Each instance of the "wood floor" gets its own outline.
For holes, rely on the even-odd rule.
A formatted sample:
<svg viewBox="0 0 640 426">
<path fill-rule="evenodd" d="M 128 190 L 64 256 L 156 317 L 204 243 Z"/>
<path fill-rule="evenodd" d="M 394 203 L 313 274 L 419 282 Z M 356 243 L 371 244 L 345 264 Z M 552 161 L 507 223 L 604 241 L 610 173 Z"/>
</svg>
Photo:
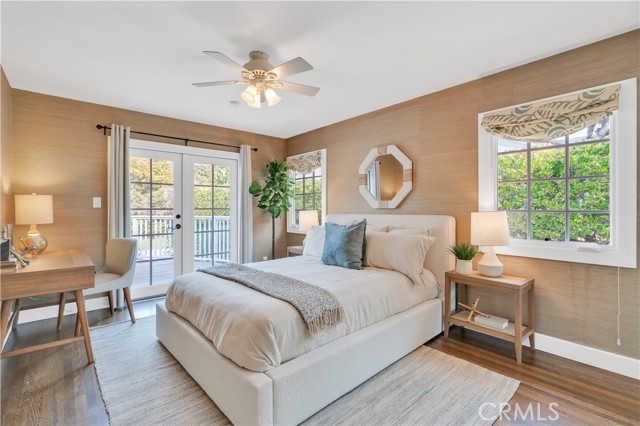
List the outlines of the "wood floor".
<svg viewBox="0 0 640 426">
<path fill-rule="evenodd" d="M 428 346 L 514 378 L 522 382 L 502 417 L 495 425 L 586 424 L 596 425 L 613 424 L 640 424 L 640 382 L 539 351 L 534 353 L 523 348 L 523 365 L 515 364 L 513 347 L 506 342 L 455 327 L 447 340 L 440 336 L 429 342 Z M 107 425 L 108 421 L 93 365 L 87 365 L 83 344 L 76 344 L 33 353 L 1 361 L 1 406 L 1 426 L 22 425 Z M 10 337 L 6 349 L 19 347 L 50 340 L 57 326 L 54 319 L 21 325 Z M 118 311 L 114 317 L 109 317 L 107 309 L 88 313 L 91 327 L 130 319 L 126 311 Z M 136 317 L 140 318 L 155 314 L 155 300 L 134 303 Z M 73 335 L 74 316 L 67 316 L 60 337 Z M 464 389 L 460 389 L 458 397 L 464 397 Z"/>
</svg>

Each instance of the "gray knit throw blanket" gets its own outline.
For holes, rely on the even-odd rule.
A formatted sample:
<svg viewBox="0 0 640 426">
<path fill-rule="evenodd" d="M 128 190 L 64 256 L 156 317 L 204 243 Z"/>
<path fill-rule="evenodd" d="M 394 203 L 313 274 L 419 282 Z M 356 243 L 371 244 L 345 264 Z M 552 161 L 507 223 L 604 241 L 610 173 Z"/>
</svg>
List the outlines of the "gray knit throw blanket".
<svg viewBox="0 0 640 426">
<path fill-rule="evenodd" d="M 339 323 L 343 318 L 344 312 L 337 299 L 332 293 L 318 286 L 282 275 L 258 270 L 242 265 L 228 263 L 200 269 L 198 271 L 235 282 L 275 298 L 288 302 L 298 310 L 307 327 L 308 332 L 312 334 L 321 329 Z"/>
</svg>

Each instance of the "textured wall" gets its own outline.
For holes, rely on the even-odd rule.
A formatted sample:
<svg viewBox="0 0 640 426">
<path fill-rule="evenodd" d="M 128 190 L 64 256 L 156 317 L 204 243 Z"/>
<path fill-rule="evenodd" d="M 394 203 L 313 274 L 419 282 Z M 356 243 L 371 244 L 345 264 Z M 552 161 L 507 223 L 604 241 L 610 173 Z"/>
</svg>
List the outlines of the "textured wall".
<svg viewBox="0 0 640 426">
<path fill-rule="evenodd" d="M 252 153 L 253 178 L 263 180 L 265 165 L 273 158 L 284 160 L 285 142 L 281 139 L 141 113 L 13 89 L 13 194 L 24 194 L 35 192 L 52 194 L 54 198 L 54 224 L 38 226 L 48 238 L 51 247 L 85 247 L 96 264 L 102 265 L 107 231 L 107 141 L 102 132 L 95 129 L 98 123 L 128 125 L 134 130 L 192 138 L 236 145 L 249 144 L 259 149 Z M 265 255 L 271 256 L 271 217 L 254 207 L 254 259 L 261 259 Z M 281 221 L 277 227 L 278 255 L 286 255 L 285 224 Z M 103 198 L 103 209 L 92 209 L 92 199 L 95 195 Z M 27 227 L 16 226 L 16 236 L 25 232 Z"/>
<path fill-rule="evenodd" d="M 0 114 L 1 118 L 0 123 L 0 170 L 1 188 L 0 209 L 0 225 L 5 225 L 12 222 L 14 214 L 12 191 L 12 182 L 11 178 L 12 172 L 12 90 L 4 72 L 0 66 L 0 76 L 1 80 L 0 93 Z"/>
<path fill-rule="evenodd" d="M 477 210 L 477 156 L 478 130 L 477 115 L 482 112 L 561 94 L 640 75 L 640 30 L 625 34 L 541 60 L 313 131 L 287 140 L 287 156 L 322 148 L 327 148 L 328 213 L 390 213 L 371 209 L 358 192 L 358 166 L 371 148 L 389 144 L 397 144 L 413 162 L 414 189 L 395 212 L 399 214 L 445 214 L 457 217 L 457 241 L 470 241 L 470 213 Z M 544 334 L 640 359 L 640 270 L 621 269 L 622 347 L 616 346 L 616 325 L 617 305 L 616 296 L 617 268 L 525 258 L 502 256 L 506 274 L 535 277 L 536 281 L 538 331 Z M 489 294 L 481 297 L 480 307 L 499 315 L 511 315 L 512 302 Z M 302 244 L 302 235 L 288 234 L 288 245 Z"/>
</svg>

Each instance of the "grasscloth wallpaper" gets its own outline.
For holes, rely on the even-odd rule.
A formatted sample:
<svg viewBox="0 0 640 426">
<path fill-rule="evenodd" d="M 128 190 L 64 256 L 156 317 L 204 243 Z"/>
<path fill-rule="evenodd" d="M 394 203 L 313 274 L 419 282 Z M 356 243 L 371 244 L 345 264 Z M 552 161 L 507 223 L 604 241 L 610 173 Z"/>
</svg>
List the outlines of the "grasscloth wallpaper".
<svg viewBox="0 0 640 426">
<path fill-rule="evenodd" d="M 53 195 L 54 211 L 54 224 L 38 226 L 49 240 L 50 247 L 85 247 L 98 267 L 102 265 L 107 231 L 107 139 L 95 126 L 99 123 L 128 125 L 134 130 L 198 139 L 236 145 L 248 144 L 258 148 L 258 152 L 252 152 L 253 179 L 263 180 L 265 165 L 273 158 L 283 159 L 285 155 L 285 140 L 259 135 L 83 102 L 12 89 L 13 116 L 12 166 L 12 194 L 27 194 L 33 192 Z M 271 256 L 271 217 L 255 207 L 254 212 L 254 260 L 266 255 Z M 283 257 L 286 252 L 284 223 L 278 223 L 278 254 Z M 92 209 L 92 197 L 102 197 L 102 209 Z M 27 226 L 16 226 L 15 235 L 26 232 Z M 5 142 L 3 133 L 3 162 Z M 208 146 L 192 144 L 201 147 Z"/>
<path fill-rule="evenodd" d="M 479 113 L 621 80 L 640 76 L 640 31 L 636 30 L 610 39 L 560 54 L 326 127 L 287 140 L 287 156 L 323 148 L 327 148 L 328 213 L 391 213 L 372 209 L 358 193 L 358 166 L 371 148 L 394 143 L 413 161 L 414 189 L 394 213 L 402 214 L 443 214 L 456 216 L 458 241 L 469 241 L 471 211 L 477 211 L 477 160 L 478 127 L 477 117 Z M 514 257 L 502 256 L 506 274 L 534 277 L 536 281 L 537 323 L 539 333 L 640 359 L 640 270 L 621 269 L 621 330 L 622 346 L 616 346 L 617 284 L 617 268 Z M 480 307 L 498 315 L 512 315 L 508 308 L 513 303 L 489 293 L 480 295 Z M 302 244 L 302 236 L 288 233 L 288 245 Z"/>
</svg>

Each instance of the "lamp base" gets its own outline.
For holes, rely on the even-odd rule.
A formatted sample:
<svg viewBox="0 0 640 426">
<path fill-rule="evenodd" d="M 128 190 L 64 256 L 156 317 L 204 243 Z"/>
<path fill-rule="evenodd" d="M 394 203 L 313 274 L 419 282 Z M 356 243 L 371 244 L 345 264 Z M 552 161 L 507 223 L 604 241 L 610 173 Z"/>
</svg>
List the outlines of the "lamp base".
<svg viewBox="0 0 640 426">
<path fill-rule="evenodd" d="M 48 245 L 48 241 L 37 229 L 35 225 L 31 225 L 31 226 L 27 234 L 26 240 L 28 241 L 29 246 L 33 246 L 37 247 L 37 251 L 31 252 L 34 254 L 39 254 L 43 252 L 47 249 Z"/>
<path fill-rule="evenodd" d="M 497 257 L 493 246 L 485 246 L 485 253 L 478 263 L 477 267 L 480 274 L 484 276 L 491 277 L 497 277 L 501 276 L 504 268 L 502 264 Z"/>
</svg>

